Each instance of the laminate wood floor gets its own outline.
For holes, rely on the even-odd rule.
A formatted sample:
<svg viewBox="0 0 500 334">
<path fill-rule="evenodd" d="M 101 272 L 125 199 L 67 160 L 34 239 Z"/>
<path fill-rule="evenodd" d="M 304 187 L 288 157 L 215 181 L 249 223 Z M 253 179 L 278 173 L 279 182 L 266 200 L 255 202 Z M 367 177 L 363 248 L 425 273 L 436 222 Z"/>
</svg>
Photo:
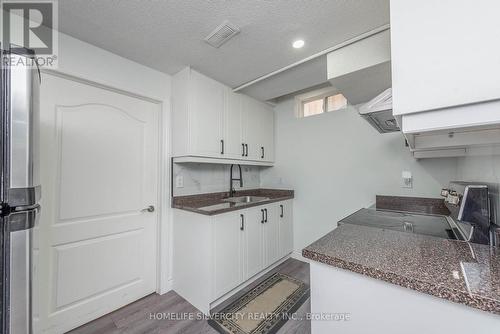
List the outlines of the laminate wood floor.
<svg viewBox="0 0 500 334">
<path fill-rule="evenodd" d="M 152 294 L 98 319 L 69 332 L 71 334 L 137 334 L 141 333 L 168 334 L 184 333 L 189 334 L 218 334 L 205 320 L 187 319 L 183 314 L 202 315 L 196 308 L 173 291 L 163 295 Z M 309 264 L 293 259 L 288 259 L 263 277 L 243 289 L 215 309 L 221 309 L 239 297 L 272 274 L 278 272 L 291 276 L 309 284 Z M 307 334 L 311 332 L 310 320 L 290 320 L 278 331 L 278 334 Z M 298 318 L 303 317 L 310 311 L 310 298 L 297 311 Z M 160 317 L 165 313 L 178 315 L 179 319 L 165 319 Z M 161 314 L 159 319 L 150 318 L 155 314 Z"/>
</svg>

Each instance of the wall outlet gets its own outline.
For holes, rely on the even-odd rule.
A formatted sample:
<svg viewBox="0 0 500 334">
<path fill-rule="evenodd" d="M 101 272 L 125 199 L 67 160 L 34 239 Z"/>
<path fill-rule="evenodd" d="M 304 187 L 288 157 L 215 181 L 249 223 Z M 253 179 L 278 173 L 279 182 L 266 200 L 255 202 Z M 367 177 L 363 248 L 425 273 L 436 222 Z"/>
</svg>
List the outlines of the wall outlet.
<svg viewBox="0 0 500 334">
<path fill-rule="evenodd" d="M 403 171 L 402 174 L 402 183 L 401 187 L 404 188 L 412 188 L 413 186 L 413 182 L 412 173 L 409 171 Z"/>
<path fill-rule="evenodd" d="M 177 175 L 175 179 L 176 188 L 182 188 L 184 187 L 183 176 L 181 175 Z"/>
</svg>

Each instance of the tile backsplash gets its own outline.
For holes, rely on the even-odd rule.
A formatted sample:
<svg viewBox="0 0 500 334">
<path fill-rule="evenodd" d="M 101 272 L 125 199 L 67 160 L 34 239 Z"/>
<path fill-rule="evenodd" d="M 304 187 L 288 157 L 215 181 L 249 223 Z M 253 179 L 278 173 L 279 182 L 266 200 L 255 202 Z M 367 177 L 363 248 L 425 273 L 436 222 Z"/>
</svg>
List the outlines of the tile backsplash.
<svg viewBox="0 0 500 334">
<path fill-rule="evenodd" d="M 174 164 L 173 169 L 173 196 L 191 195 L 214 192 L 229 191 L 230 175 L 230 165 L 207 164 L 195 163 L 187 163 L 185 164 Z M 243 188 L 239 188 L 239 181 L 235 181 L 235 190 L 250 189 L 260 188 L 260 167 L 242 165 L 243 179 Z M 183 178 L 183 187 L 178 188 L 176 185 L 176 180 L 179 175 Z M 233 169 L 233 176 L 239 179 L 239 171 L 236 164 Z"/>
</svg>

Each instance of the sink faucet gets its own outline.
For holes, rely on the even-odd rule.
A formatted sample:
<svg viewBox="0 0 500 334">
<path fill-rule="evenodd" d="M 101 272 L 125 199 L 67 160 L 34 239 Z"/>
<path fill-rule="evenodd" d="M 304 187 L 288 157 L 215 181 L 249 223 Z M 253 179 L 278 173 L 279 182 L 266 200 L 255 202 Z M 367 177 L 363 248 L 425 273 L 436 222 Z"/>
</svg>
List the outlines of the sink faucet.
<svg viewBox="0 0 500 334">
<path fill-rule="evenodd" d="M 234 196 L 235 192 L 234 186 L 233 185 L 233 181 L 239 181 L 240 183 L 240 187 L 243 187 L 243 183 L 242 172 L 241 166 L 239 164 L 237 165 L 239 170 L 239 178 L 233 178 L 233 168 L 234 164 L 232 164 L 230 168 L 230 185 L 229 196 L 232 197 Z"/>
</svg>

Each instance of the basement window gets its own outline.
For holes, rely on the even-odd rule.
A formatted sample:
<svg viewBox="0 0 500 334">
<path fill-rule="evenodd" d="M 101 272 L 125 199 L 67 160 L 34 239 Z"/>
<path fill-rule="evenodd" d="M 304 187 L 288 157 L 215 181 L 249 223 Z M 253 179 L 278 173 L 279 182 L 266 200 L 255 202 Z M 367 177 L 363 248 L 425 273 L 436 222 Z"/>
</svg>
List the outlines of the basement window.
<svg viewBox="0 0 500 334">
<path fill-rule="evenodd" d="M 298 117 L 307 117 L 321 114 L 327 112 L 335 111 L 346 108 L 348 103 L 346 99 L 341 93 L 333 92 L 331 88 L 321 90 L 299 95 L 300 96 L 296 96 L 296 103 L 298 111 Z"/>
</svg>

